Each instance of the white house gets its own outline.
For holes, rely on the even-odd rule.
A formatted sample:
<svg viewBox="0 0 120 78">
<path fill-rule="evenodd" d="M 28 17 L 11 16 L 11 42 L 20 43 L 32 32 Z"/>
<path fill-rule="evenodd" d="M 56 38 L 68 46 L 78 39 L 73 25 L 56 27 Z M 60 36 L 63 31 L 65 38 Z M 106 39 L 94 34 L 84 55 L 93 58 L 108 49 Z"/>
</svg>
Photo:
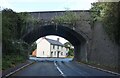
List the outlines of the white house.
<svg viewBox="0 0 120 78">
<path fill-rule="evenodd" d="M 37 48 L 36 57 L 66 57 L 68 53 L 69 49 L 69 48 L 64 47 L 64 46 L 60 41 L 59 43 L 59 38 L 56 40 L 54 40 L 43 37 L 43 38 L 40 39 L 42 40 L 38 40 L 36 41 L 37 45 Z"/>
</svg>

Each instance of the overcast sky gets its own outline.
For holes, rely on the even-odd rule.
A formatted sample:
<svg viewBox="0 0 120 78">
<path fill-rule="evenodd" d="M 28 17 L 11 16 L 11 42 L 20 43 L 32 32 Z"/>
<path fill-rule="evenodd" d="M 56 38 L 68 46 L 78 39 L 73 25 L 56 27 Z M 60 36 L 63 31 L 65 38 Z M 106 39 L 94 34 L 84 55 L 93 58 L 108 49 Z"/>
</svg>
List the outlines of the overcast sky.
<svg viewBox="0 0 120 78">
<path fill-rule="evenodd" d="M 10 8 L 17 12 L 21 12 L 28 11 L 26 12 L 37 11 L 50 11 L 65 10 L 67 9 L 72 10 L 87 10 L 91 8 L 91 3 L 95 2 L 96 1 L 98 0 L 0 0 L 0 6 L 4 7 L 5 8 Z"/>
<path fill-rule="evenodd" d="M 0 0 L 0 6 L 4 8 L 9 8 L 17 12 L 25 12 L 40 11 L 53 11 L 68 10 L 66 9 L 71 10 L 89 10 L 91 7 L 91 3 L 98 1 L 96 0 Z M 56 40 L 58 37 L 59 36 L 50 36 L 48 37 L 47 35 L 47 39 L 48 38 Z M 66 40 L 60 37 L 59 37 L 61 42 L 64 43 L 66 42 Z"/>
</svg>

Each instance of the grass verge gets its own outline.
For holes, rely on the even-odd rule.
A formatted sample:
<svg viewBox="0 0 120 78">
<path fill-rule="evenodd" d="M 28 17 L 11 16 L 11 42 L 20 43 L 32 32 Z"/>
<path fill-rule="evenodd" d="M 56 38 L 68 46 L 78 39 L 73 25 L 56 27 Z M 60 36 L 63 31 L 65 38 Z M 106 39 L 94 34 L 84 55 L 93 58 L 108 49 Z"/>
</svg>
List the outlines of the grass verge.
<svg viewBox="0 0 120 78">
<path fill-rule="evenodd" d="M 5 70 L 12 67 L 14 67 L 18 64 L 23 63 L 27 60 L 23 57 L 18 55 L 6 55 L 6 56 L 2 58 L 2 70 Z"/>
<path fill-rule="evenodd" d="M 65 58 L 74 58 L 74 56 L 68 56 Z"/>
</svg>

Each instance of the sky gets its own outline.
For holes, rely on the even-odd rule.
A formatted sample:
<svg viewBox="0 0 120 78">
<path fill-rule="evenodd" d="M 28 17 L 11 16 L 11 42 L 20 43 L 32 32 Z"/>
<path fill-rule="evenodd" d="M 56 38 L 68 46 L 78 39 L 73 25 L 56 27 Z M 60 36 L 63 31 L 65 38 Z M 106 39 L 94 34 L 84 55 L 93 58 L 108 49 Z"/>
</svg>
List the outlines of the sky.
<svg viewBox="0 0 120 78">
<path fill-rule="evenodd" d="M 69 41 L 59 36 L 51 35 L 47 36 L 44 37 L 54 40 L 58 40 L 56 39 L 59 38 L 59 40 L 63 45 L 65 42 L 69 42 Z M 42 38 L 40 38 L 36 40 L 36 43 L 40 41 Z"/>
<path fill-rule="evenodd" d="M 63 38 L 58 36 L 50 35 L 51 36 L 46 36 L 46 38 L 57 40 L 57 38 L 61 39 L 59 40 L 63 45 L 66 41 L 67 42 L 69 41 Z"/>
<path fill-rule="evenodd" d="M 0 0 L 0 6 L 3 8 L 9 8 L 16 12 L 26 12 L 41 11 L 53 11 L 68 10 L 89 10 L 91 7 L 91 3 L 98 1 L 96 0 Z M 56 36 L 48 36 L 46 37 L 52 39 L 57 40 L 57 38 L 60 38 L 60 42 L 62 42 L 63 44 L 68 41 L 63 38 Z"/>
<path fill-rule="evenodd" d="M 25 12 L 38 11 L 50 11 L 65 10 L 67 9 L 72 10 L 87 10 L 91 8 L 91 3 L 98 1 L 96 0 L 0 0 L 0 6 L 2 6 L 4 8 L 10 8 L 17 12 L 23 12 L 27 11 Z"/>
</svg>

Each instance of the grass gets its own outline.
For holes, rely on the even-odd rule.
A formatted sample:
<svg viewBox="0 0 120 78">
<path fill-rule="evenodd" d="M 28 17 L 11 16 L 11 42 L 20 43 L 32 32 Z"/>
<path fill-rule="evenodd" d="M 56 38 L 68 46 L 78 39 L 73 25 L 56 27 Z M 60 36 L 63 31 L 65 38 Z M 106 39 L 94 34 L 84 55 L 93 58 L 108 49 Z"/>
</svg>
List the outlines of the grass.
<svg viewBox="0 0 120 78">
<path fill-rule="evenodd" d="M 74 58 L 74 56 L 67 56 L 67 58 Z"/>
<path fill-rule="evenodd" d="M 3 57 L 2 62 L 2 70 L 5 70 L 9 68 L 14 67 L 18 64 L 25 62 L 25 58 L 21 56 L 17 55 L 5 55 L 7 56 Z"/>
</svg>

